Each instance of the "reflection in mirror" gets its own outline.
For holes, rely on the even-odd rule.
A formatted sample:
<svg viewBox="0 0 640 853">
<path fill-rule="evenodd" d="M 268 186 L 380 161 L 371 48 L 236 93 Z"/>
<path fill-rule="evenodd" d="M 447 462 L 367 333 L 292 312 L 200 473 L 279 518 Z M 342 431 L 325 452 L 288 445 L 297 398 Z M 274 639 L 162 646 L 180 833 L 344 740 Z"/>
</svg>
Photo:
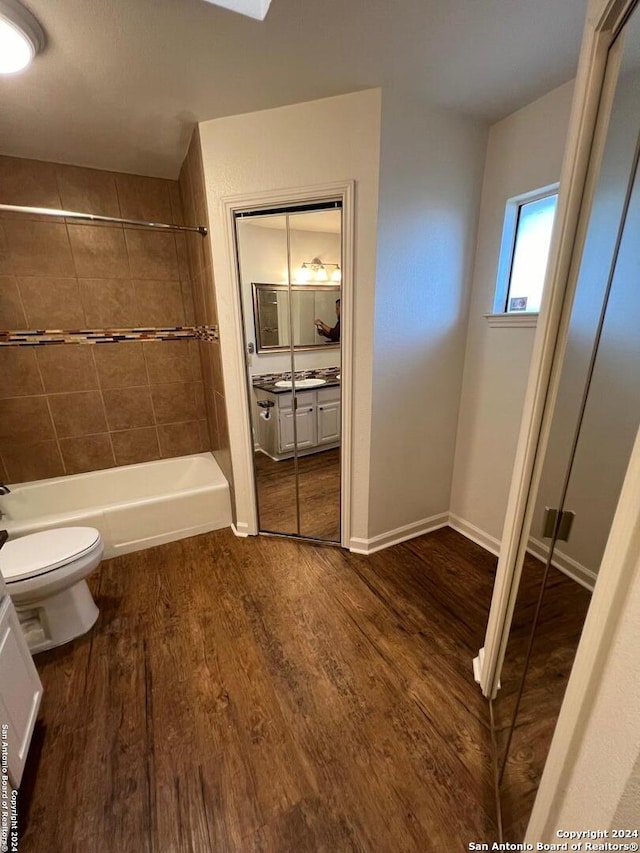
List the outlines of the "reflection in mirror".
<svg viewBox="0 0 640 853">
<path fill-rule="evenodd" d="M 339 346 L 339 334 L 332 334 L 336 323 L 337 306 L 340 300 L 340 286 L 284 285 L 253 283 L 254 322 L 256 333 L 256 352 L 261 353 L 277 350 L 288 350 L 290 342 L 290 318 L 293 326 L 294 345 L 296 349 L 314 347 Z M 289 317 L 290 296 L 293 315 Z"/>
<path fill-rule="evenodd" d="M 600 566 L 640 420 L 640 287 L 640 178 L 638 174 L 640 127 L 640 14 L 637 10 L 627 23 L 614 101 L 574 298 L 557 399 L 537 494 L 533 496 L 533 522 L 497 699 L 494 703 L 495 730 L 501 766 L 501 797 L 504 837 L 517 842 L 523 837 L 542 772 Z M 545 536 L 544 522 L 549 509 L 558 510 L 561 518 L 573 520 L 568 536 L 552 525 L 551 536 Z"/>
<path fill-rule="evenodd" d="M 341 340 L 340 317 L 342 278 L 342 213 L 339 201 L 292 212 L 286 210 L 250 212 L 236 218 L 236 241 L 247 360 L 247 375 L 254 447 L 254 466 L 260 531 L 340 543 Z"/>
<path fill-rule="evenodd" d="M 340 541 L 340 518 L 341 490 L 340 465 L 341 396 L 339 387 L 330 383 L 315 390 L 315 396 L 307 392 L 299 394 L 301 419 L 307 417 L 304 413 L 309 408 L 315 407 L 311 415 L 315 429 L 315 451 L 300 457 L 298 482 L 301 508 L 301 535 L 313 538 Z M 341 250 L 342 215 L 340 210 L 299 213 L 290 217 L 290 241 L 293 278 L 299 275 L 298 258 L 322 258 L 323 262 L 334 262 L 339 269 L 342 265 Z M 338 288 L 324 294 L 324 301 L 317 302 L 314 307 L 316 335 L 334 350 L 328 349 L 327 353 L 339 354 L 340 328 L 340 284 Z M 310 355 L 296 348 L 294 355 L 294 368 L 296 372 L 305 370 Z M 315 270 L 315 275 L 334 275 L 329 272 L 333 267 Z M 324 234 L 323 243 L 316 243 L 317 236 L 310 241 L 309 235 Z M 292 297 L 294 307 L 299 290 L 293 290 Z M 327 227 L 331 228 L 332 239 L 327 234 Z"/>
</svg>

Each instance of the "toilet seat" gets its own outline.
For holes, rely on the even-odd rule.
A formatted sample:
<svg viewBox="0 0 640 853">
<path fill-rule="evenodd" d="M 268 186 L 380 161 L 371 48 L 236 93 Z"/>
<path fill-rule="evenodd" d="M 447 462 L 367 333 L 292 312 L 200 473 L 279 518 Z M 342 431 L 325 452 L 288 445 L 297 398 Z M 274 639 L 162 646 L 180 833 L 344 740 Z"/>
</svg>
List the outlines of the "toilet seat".
<svg viewBox="0 0 640 853">
<path fill-rule="evenodd" d="M 45 575 L 82 558 L 98 546 L 103 547 L 98 529 L 87 527 L 70 527 L 43 531 L 8 541 L 0 552 L 0 573 L 8 584 Z"/>
</svg>

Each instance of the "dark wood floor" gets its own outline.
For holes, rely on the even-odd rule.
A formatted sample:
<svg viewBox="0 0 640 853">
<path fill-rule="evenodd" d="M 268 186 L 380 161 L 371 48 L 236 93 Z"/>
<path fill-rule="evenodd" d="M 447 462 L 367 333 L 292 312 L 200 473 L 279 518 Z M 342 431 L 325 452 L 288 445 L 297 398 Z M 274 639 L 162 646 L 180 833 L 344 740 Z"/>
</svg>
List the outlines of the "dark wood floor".
<svg viewBox="0 0 640 853">
<path fill-rule="evenodd" d="M 508 756 L 501 789 L 504 838 L 516 842 L 523 840 L 548 753 L 591 598 L 591 593 L 555 568 L 551 568 L 545 588 L 543 602 L 521 703 Z M 542 582 L 544 564 L 532 557 L 527 557 L 514 613 L 514 617 L 501 678 L 501 689 L 494 704 L 499 758 L 504 761 L 506 743 L 525 661 L 535 608 Z"/>
<path fill-rule="evenodd" d="M 264 531 L 293 534 L 334 542 L 340 542 L 340 450 L 337 448 L 299 457 L 298 472 L 300 511 L 300 529 L 297 528 L 295 471 L 293 459 L 275 461 L 261 452 L 255 453 L 255 462 L 260 528 Z"/>
<path fill-rule="evenodd" d="M 20 853 L 54 851 L 157 853 L 223 851 L 355 851 L 440 853 L 468 849 L 469 841 L 496 839 L 487 706 L 472 678 L 471 661 L 483 640 L 496 559 L 448 528 L 365 558 L 336 549 L 271 538 L 236 539 L 229 531 L 221 531 L 107 561 L 90 581 L 101 612 L 93 632 L 70 645 L 35 658 L 45 689 L 36 748 L 32 750 L 22 803 L 26 827 Z"/>
</svg>

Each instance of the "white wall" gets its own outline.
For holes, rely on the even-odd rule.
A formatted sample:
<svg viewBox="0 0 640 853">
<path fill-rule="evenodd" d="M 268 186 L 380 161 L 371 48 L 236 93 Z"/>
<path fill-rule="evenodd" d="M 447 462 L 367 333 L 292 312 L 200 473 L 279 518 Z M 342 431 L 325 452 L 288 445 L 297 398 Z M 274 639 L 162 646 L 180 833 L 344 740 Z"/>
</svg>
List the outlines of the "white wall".
<svg viewBox="0 0 640 853">
<path fill-rule="evenodd" d="M 573 83 L 567 83 L 494 125 L 490 129 L 483 185 L 466 348 L 463 385 L 458 425 L 451 504 L 451 511 L 466 531 L 476 535 L 483 544 L 495 547 L 501 537 L 535 330 L 531 328 L 490 327 L 483 315 L 492 311 L 505 206 L 508 198 L 557 182 L 559 178 L 573 92 Z"/>
<path fill-rule="evenodd" d="M 380 90 L 375 89 L 276 109 L 206 121 L 200 128 L 212 241 L 223 362 L 239 525 L 241 529 L 250 517 L 251 491 L 244 444 L 241 439 L 245 376 L 238 369 L 236 348 L 242 344 L 237 339 L 234 320 L 232 266 L 224 236 L 221 201 L 227 197 L 311 186 L 323 183 L 356 180 L 355 289 L 355 327 L 354 392 L 352 402 L 354 445 L 351 466 L 353 483 L 351 524 L 353 536 L 367 536 L 371 416 L 372 348 L 380 139 Z"/>
<path fill-rule="evenodd" d="M 414 525 L 417 533 L 424 521 L 449 510 L 456 427 L 461 384 L 471 272 L 486 141 L 485 125 L 428 106 L 385 89 L 383 95 L 375 333 L 369 538 L 373 538 L 402 526 Z"/>
<path fill-rule="evenodd" d="M 269 283 L 288 283 L 286 231 L 252 224 L 250 219 L 241 220 L 239 236 L 240 270 L 247 341 L 256 342 L 253 302 L 252 282 Z M 341 238 L 339 234 L 314 231 L 304 231 L 297 229 L 291 233 L 291 271 L 299 270 L 303 262 L 318 257 L 326 263 L 341 263 Z M 296 370 L 307 370 L 340 366 L 340 349 L 335 347 L 320 348 L 316 350 L 295 352 Z M 249 357 L 249 373 L 253 375 L 276 372 L 286 372 L 291 370 L 291 357 L 289 353 L 275 353 L 255 354 Z M 340 296 L 337 290 L 329 300 L 331 304 L 330 315 L 321 318 L 331 326 L 335 325 L 334 300 Z M 315 317 L 310 318 L 311 324 Z"/>
</svg>

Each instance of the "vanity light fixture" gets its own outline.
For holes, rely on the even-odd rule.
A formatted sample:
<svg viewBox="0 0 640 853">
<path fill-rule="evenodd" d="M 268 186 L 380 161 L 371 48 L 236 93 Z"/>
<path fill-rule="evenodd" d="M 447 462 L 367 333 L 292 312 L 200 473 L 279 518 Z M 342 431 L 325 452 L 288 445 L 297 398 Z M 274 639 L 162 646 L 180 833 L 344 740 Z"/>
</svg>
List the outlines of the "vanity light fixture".
<svg viewBox="0 0 640 853">
<path fill-rule="evenodd" d="M 331 281 L 337 283 L 341 282 L 342 278 L 342 273 L 339 265 L 332 263 L 324 263 L 317 257 L 311 261 L 303 263 L 296 276 L 296 281 L 306 283 L 310 281 L 323 282 Z M 328 268 L 334 268 L 329 276 Z"/>
<path fill-rule="evenodd" d="M 30 11 L 15 0 L 0 0 L 0 73 L 9 74 L 19 72 L 28 66 L 36 55 L 45 47 L 45 34 L 39 23 Z"/>
</svg>

